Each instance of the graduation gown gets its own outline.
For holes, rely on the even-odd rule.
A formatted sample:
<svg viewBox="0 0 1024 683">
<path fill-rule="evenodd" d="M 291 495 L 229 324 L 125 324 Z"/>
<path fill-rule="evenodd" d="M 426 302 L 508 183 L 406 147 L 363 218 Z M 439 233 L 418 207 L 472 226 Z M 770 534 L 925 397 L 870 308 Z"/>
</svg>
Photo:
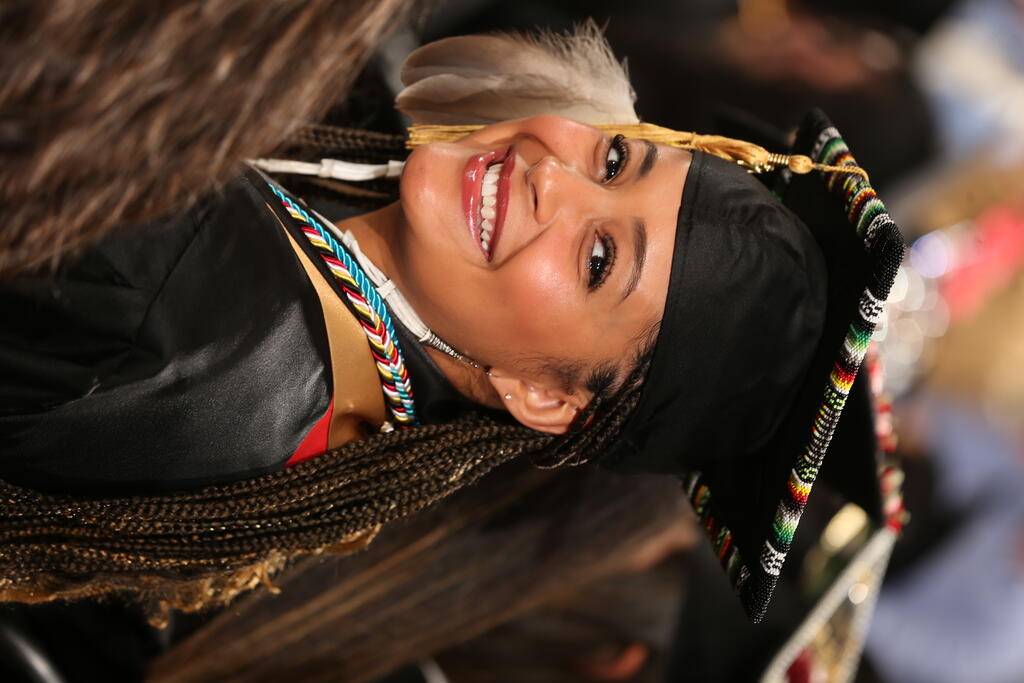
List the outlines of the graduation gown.
<svg viewBox="0 0 1024 683">
<path fill-rule="evenodd" d="M 129 495 L 187 489 L 262 475 L 377 431 L 386 417 L 380 384 L 365 337 L 324 264 L 259 174 L 251 170 L 182 213 L 148 224 L 122 227 L 51 274 L 24 276 L 0 285 L 0 479 L 42 490 L 103 495 Z M 425 422 L 448 419 L 468 406 L 400 324 L 398 334 L 416 390 L 416 408 Z"/>
</svg>

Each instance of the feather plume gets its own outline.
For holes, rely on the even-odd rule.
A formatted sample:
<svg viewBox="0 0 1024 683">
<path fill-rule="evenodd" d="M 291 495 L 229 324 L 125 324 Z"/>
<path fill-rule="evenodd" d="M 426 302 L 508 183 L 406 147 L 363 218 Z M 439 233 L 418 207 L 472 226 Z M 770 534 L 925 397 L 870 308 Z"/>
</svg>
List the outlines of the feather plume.
<svg viewBox="0 0 1024 683">
<path fill-rule="evenodd" d="M 406 87 L 397 95 L 396 106 L 418 124 L 482 124 L 545 113 L 556 113 L 587 123 L 634 123 L 638 121 L 633 105 L 635 98 L 624 64 L 617 61 L 601 31 L 591 19 L 566 35 L 545 32 L 534 35 L 510 34 L 476 35 L 447 38 L 426 45 L 412 52 L 403 65 L 402 80 Z"/>
</svg>

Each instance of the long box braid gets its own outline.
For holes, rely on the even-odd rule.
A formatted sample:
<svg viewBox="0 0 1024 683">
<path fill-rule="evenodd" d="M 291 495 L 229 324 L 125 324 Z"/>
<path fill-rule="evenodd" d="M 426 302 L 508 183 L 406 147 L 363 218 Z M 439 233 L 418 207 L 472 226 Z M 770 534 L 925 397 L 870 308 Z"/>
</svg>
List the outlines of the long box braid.
<svg viewBox="0 0 1024 683">
<path fill-rule="evenodd" d="M 134 595 L 165 612 L 168 607 L 189 611 L 225 604 L 241 592 L 270 582 L 269 577 L 301 554 L 333 550 L 345 552 L 361 547 L 381 525 L 410 515 L 471 484 L 500 464 L 525 455 L 542 467 L 580 464 L 597 457 L 612 443 L 639 400 L 640 388 L 653 351 L 652 343 L 639 356 L 631 374 L 620 388 L 600 390 L 566 436 L 539 433 L 485 411 L 474 412 L 450 423 L 399 430 L 354 442 L 285 470 L 229 484 L 206 487 L 196 491 L 131 497 L 89 498 L 32 491 L 0 480 L 0 601 L 34 602 L 122 593 Z M 331 153 L 343 153 L 341 140 L 358 145 L 360 150 L 396 146 L 393 137 L 309 128 L 302 142 L 310 146 L 313 135 L 330 141 Z"/>
</svg>

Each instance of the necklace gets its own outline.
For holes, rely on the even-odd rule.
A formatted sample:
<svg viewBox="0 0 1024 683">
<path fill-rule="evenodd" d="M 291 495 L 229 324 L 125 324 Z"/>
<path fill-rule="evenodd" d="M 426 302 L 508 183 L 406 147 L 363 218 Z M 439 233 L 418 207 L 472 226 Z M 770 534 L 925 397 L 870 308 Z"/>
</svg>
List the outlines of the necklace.
<svg viewBox="0 0 1024 683">
<path fill-rule="evenodd" d="M 483 367 L 474 360 L 457 351 L 450 345 L 435 334 L 421 319 L 397 287 L 394 281 L 389 279 L 361 250 L 358 242 L 350 231 L 341 231 L 326 218 L 311 209 L 312 215 L 320 220 L 322 225 L 336 238 L 362 268 L 372 285 L 383 299 L 386 306 L 399 321 L 421 342 L 463 363 L 475 368 Z"/>
<path fill-rule="evenodd" d="M 315 211 L 310 211 L 340 240 L 344 247 L 364 269 L 372 285 L 395 315 L 418 340 L 471 367 L 483 369 L 479 363 L 458 351 L 438 336 L 426 326 L 393 283 L 361 252 L 358 243 L 349 231 L 341 232 L 329 221 Z M 318 164 L 285 159 L 251 159 L 247 162 L 257 169 L 271 173 L 282 173 L 335 178 L 351 181 L 364 181 L 377 178 L 398 178 L 404 167 L 404 162 L 391 160 L 384 164 L 367 164 L 324 158 Z"/>
<path fill-rule="evenodd" d="M 390 314 L 379 294 L 358 263 L 330 232 L 272 183 L 267 182 L 290 216 L 300 223 L 303 233 L 320 255 L 339 284 L 354 310 L 369 343 L 389 410 L 398 424 L 405 427 L 417 424 L 411 383 Z"/>
</svg>

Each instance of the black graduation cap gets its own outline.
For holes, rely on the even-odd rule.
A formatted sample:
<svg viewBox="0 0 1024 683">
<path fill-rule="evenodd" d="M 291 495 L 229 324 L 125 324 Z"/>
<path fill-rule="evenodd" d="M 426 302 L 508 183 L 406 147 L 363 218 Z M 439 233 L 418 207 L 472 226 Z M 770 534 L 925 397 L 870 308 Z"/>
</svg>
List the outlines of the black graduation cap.
<svg viewBox="0 0 1024 683">
<path fill-rule="evenodd" d="M 903 256 L 904 240 L 865 176 L 849 172 L 778 173 L 773 191 L 736 164 L 695 151 L 680 208 L 670 285 L 661 330 L 641 400 L 618 442 L 602 463 L 621 472 L 669 472 L 680 476 L 702 524 L 747 614 L 756 622 L 763 618 L 809 495 L 829 452 L 833 488 L 881 522 L 873 416 L 866 378 L 855 379 Z M 828 166 L 857 164 L 841 137 L 822 112 L 811 112 L 800 127 L 793 150 Z"/>
</svg>

